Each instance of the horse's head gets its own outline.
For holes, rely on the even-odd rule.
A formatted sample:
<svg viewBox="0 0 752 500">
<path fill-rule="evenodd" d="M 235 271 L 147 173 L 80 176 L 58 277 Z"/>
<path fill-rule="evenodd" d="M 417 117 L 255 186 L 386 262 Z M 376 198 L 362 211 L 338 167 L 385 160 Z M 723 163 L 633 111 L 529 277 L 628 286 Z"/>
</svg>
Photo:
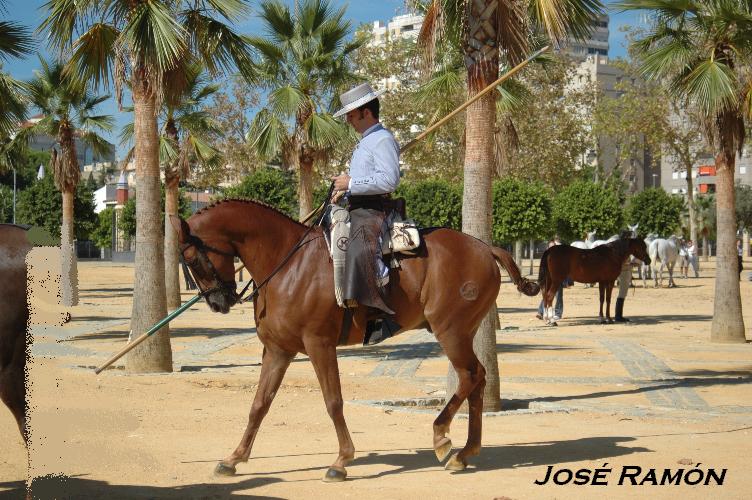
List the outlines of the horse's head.
<svg viewBox="0 0 752 500">
<path fill-rule="evenodd" d="M 637 232 L 638 226 L 639 228 L 639 223 L 638 223 L 634 225 L 628 225 L 629 230 L 631 234 L 631 237 L 635 238 L 638 236 Z"/>
<path fill-rule="evenodd" d="M 631 255 L 640 260 L 647 265 L 651 265 L 651 260 L 648 254 L 647 245 L 642 238 L 631 238 L 629 241 L 629 251 Z"/>
<path fill-rule="evenodd" d="M 201 236 L 190 229 L 189 223 L 179 217 L 172 215 L 169 219 L 178 234 L 181 254 L 185 262 L 191 270 L 199 288 L 207 303 L 214 312 L 228 313 L 231 306 L 238 302 L 239 298 L 236 291 L 236 284 L 234 276 L 234 263 L 235 251 L 230 242 L 210 235 Z"/>
</svg>

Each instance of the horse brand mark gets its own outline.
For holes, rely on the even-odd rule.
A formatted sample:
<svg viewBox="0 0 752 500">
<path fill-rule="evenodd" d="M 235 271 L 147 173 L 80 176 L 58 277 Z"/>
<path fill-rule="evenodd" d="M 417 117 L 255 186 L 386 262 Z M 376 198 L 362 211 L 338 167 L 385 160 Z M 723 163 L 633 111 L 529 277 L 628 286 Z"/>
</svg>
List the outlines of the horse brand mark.
<svg viewBox="0 0 752 500">
<path fill-rule="evenodd" d="M 460 289 L 460 295 L 466 300 L 472 301 L 477 299 L 479 294 L 479 288 L 477 284 L 473 281 L 468 281 L 463 284 Z"/>
<path fill-rule="evenodd" d="M 347 237 L 342 237 L 337 240 L 337 247 L 340 251 L 345 252 L 346 252 L 349 244 L 349 238 Z"/>
</svg>

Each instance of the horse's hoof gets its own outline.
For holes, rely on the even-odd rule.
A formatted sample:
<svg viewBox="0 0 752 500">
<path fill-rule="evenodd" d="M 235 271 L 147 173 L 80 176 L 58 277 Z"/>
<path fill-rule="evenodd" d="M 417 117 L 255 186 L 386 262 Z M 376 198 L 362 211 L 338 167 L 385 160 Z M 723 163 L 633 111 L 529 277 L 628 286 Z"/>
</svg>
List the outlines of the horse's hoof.
<svg viewBox="0 0 752 500">
<path fill-rule="evenodd" d="M 217 476 L 234 476 L 236 473 L 236 467 L 233 465 L 226 465 L 221 462 L 215 467 L 214 474 Z"/>
<path fill-rule="evenodd" d="M 332 466 L 327 471 L 323 479 L 323 482 L 344 482 L 347 476 L 347 473 L 345 469 L 340 467 Z"/>
<path fill-rule="evenodd" d="M 451 452 L 452 448 L 452 443 L 450 438 L 444 437 L 439 445 L 435 446 L 435 453 L 437 458 L 440 463 L 444 461 Z"/>
<path fill-rule="evenodd" d="M 558 326 L 557 322 L 552 322 L 548 323 L 549 326 L 554 327 Z"/>
<path fill-rule="evenodd" d="M 454 471 L 462 471 L 466 469 L 466 463 L 458 458 L 458 454 L 454 454 L 448 461 L 445 466 L 445 470 Z"/>
</svg>

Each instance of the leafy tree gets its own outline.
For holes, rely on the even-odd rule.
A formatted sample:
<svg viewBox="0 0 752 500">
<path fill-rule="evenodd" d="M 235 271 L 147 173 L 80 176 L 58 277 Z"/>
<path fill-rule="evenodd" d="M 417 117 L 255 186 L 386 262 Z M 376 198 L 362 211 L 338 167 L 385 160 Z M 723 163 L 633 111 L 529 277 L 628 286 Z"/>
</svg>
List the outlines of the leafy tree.
<svg viewBox="0 0 752 500">
<path fill-rule="evenodd" d="M 553 216 L 558 233 L 561 237 L 570 241 L 580 239 L 588 232 L 596 231 L 597 235 L 607 237 L 617 232 L 623 226 L 623 210 L 617 193 L 613 190 L 589 181 L 577 181 L 560 191 L 555 197 L 553 203 Z"/>
<path fill-rule="evenodd" d="M 508 177 L 494 183 L 493 240 L 497 242 L 512 242 L 520 240 L 543 239 L 551 236 L 551 221 L 552 197 L 548 189 L 542 182 L 531 183 Z"/>
<path fill-rule="evenodd" d="M 582 155 L 593 143 L 592 125 L 586 117 L 592 116 L 596 94 L 594 84 L 588 84 L 574 87 L 571 83 L 575 78 L 575 65 L 569 60 L 556 55 L 544 64 L 536 64 L 528 66 L 518 84 L 510 87 L 497 102 L 498 115 L 496 132 L 497 154 L 497 169 L 501 177 L 508 175 L 528 182 L 541 181 L 557 191 L 576 179 L 583 162 Z"/>
<path fill-rule="evenodd" d="M 649 188 L 632 197 L 626 211 L 626 221 L 631 224 L 639 224 L 638 232 L 643 236 L 652 233 L 664 236 L 672 235 L 680 228 L 681 214 L 684 203 L 682 197 L 670 195 L 660 188 Z"/>
<path fill-rule="evenodd" d="M 137 224 L 136 268 L 130 329 L 136 337 L 166 316 L 162 220 L 158 219 L 160 172 L 157 118 L 162 98 L 176 93 L 186 82 L 185 69 L 198 61 L 213 75 L 229 71 L 250 69 L 250 50 L 243 38 L 226 23 L 243 20 L 248 11 L 248 0 L 199 0 L 188 2 L 113 0 L 99 2 L 89 1 L 49 0 L 45 5 L 48 14 L 39 31 L 48 31 L 47 38 L 51 47 L 67 55 L 69 71 L 98 86 L 114 81 L 117 99 L 121 103 L 123 86 L 129 86 L 134 107 L 135 158 L 137 186 Z M 172 371 L 172 355 L 168 327 L 166 326 L 130 352 L 126 360 L 126 369 L 133 372 Z"/>
<path fill-rule="evenodd" d="M 283 168 L 297 168 L 298 174 L 299 217 L 303 218 L 313 209 L 314 164 L 327 163 L 338 142 L 352 133 L 349 126 L 331 116 L 338 91 L 356 79 L 349 69 L 351 54 L 360 44 L 359 40 L 347 41 L 351 24 L 344 19 L 345 8 L 334 10 L 329 0 L 303 0 L 294 13 L 279 0 L 267 0 L 261 3 L 260 17 L 267 36 L 251 36 L 247 39 L 256 51 L 255 70 L 249 79 L 250 83 L 260 85 L 268 94 L 268 103 L 255 115 L 249 135 L 258 155 L 265 160 L 281 158 Z"/>
<path fill-rule="evenodd" d="M 16 170 L 16 187 L 19 192 L 34 184 L 37 179 L 38 169 L 40 165 L 44 166 L 49 165 L 50 160 L 50 156 L 49 152 L 32 150 L 27 147 L 23 147 L 18 150 L 13 163 Z M 13 172 L 7 169 L 4 173 L 0 174 L 0 185 L 8 186 L 12 191 L 13 183 Z"/>
<path fill-rule="evenodd" d="M 12 223 L 13 219 L 13 189 L 0 183 L 0 223 Z"/>
<path fill-rule="evenodd" d="M 238 185 L 226 189 L 222 194 L 221 198 L 236 198 L 257 200 L 268 204 L 294 218 L 297 207 L 294 173 L 288 171 L 284 171 L 270 167 L 263 167 L 244 177 Z"/>
<path fill-rule="evenodd" d="M 80 179 L 80 167 L 78 163 L 75 138 L 80 139 L 99 154 L 108 154 L 110 145 L 97 133 L 111 130 L 114 120 L 110 115 L 99 115 L 96 108 L 110 96 L 93 94 L 89 84 L 73 75 L 64 72 L 64 64 L 59 61 L 51 63 L 40 56 L 41 69 L 35 71 L 35 77 L 28 83 L 30 104 L 44 115 L 40 120 L 23 130 L 24 135 L 46 134 L 56 139 L 57 143 L 52 150 L 50 163 L 56 185 L 62 193 L 61 260 L 62 265 L 61 280 L 62 303 L 67 306 L 78 305 L 78 284 L 76 252 L 73 246 L 73 236 L 74 194 Z"/>
<path fill-rule="evenodd" d="M 130 198 L 123 207 L 119 223 L 118 231 L 122 231 L 123 235 L 129 238 L 136 237 L 138 224 L 137 217 L 137 198 Z M 187 219 L 192 214 L 191 200 L 185 190 L 181 188 L 179 194 L 178 213 L 180 217 Z M 163 184 L 161 187 L 161 196 L 160 207 L 163 225 L 165 220 L 165 190 Z"/>
<path fill-rule="evenodd" d="M 225 82 L 213 96 L 213 102 L 206 110 L 212 117 L 221 133 L 213 137 L 212 143 L 215 148 L 222 152 L 227 164 L 218 169 L 208 169 L 200 168 L 192 176 L 192 182 L 197 185 L 206 187 L 215 186 L 226 180 L 234 180 L 253 172 L 257 168 L 262 165 L 253 147 L 253 143 L 248 140 L 253 110 L 257 110 L 260 103 L 260 97 L 257 89 L 238 76 L 235 76 Z"/>
<path fill-rule="evenodd" d="M 752 186 L 744 185 L 737 183 L 735 187 L 736 215 L 737 223 L 739 228 L 748 229 L 746 230 L 752 229 Z"/>
<path fill-rule="evenodd" d="M 454 184 L 442 179 L 428 179 L 419 181 L 401 183 L 395 194 L 406 199 L 407 209 L 407 215 L 422 227 L 449 227 L 459 230 L 461 226 L 461 213 L 462 185 Z"/>
<path fill-rule="evenodd" d="M 97 225 L 92 232 L 90 236 L 91 240 L 100 248 L 113 248 L 112 233 L 112 221 L 114 210 L 112 207 L 108 207 L 98 213 L 98 221 Z"/>
<path fill-rule="evenodd" d="M 53 176 L 48 172 L 43 179 L 38 181 L 17 195 L 17 222 L 23 224 L 29 224 L 43 228 L 53 235 L 61 234 L 61 216 L 63 208 L 62 194 L 55 187 Z M 87 240 L 97 223 L 97 217 L 94 211 L 94 206 L 93 192 L 83 183 L 77 186 L 73 205 L 74 230 L 75 238 L 79 240 Z"/>
<path fill-rule="evenodd" d="M 650 79 L 666 83 L 668 91 L 688 102 L 699 113 L 707 127 L 707 140 L 715 157 L 717 216 L 717 265 L 713 321 L 711 327 L 711 340 L 721 342 L 746 342 L 736 261 L 736 221 L 734 203 L 734 178 L 736 155 L 741 153 L 746 135 L 745 116 L 749 116 L 752 99 L 752 75 L 746 69 L 752 59 L 752 5 L 747 2 L 720 0 L 690 0 L 678 3 L 655 0 L 622 0 L 620 7 L 626 10 L 650 10 L 651 24 L 647 31 L 632 44 L 641 61 L 641 72 Z"/>
</svg>

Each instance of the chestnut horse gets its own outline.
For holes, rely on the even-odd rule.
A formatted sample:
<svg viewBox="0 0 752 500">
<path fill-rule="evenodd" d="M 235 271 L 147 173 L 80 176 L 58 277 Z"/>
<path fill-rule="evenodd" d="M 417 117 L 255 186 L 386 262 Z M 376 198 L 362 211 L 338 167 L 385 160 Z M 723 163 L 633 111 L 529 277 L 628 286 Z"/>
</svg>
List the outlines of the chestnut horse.
<svg viewBox="0 0 752 500">
<path fill-rule="evenodd" d="M 194 214 L 188 221 L 172 216 L 171 221 L 178 233 L 183 256 L 213 311 L 226 313 L 238 300 L 232 259 L 238 255 L 257 284 L 267 278 L 289 252 L 302 240 L 301 247 L 260 290 L 253 303 L 258 337 L 264 346 L 260 378 L 245 432 L 237 448 L 216 466 L 215 474 L 234 475 L 238 463 L 247 462 L 255 437 L 290 364 L 297 353 L 307 354 L 314 367 L 339 443 L 339 454 L 324 476 L 324 481 L 343 481 L 346 476 L 345 466 L 353 459 L 355 450 L 345 421 L 336 350 L 337 344 L 362 344 L 367 314 L 360 308 L 355 312 L 349 338 L 339 341 L 344 311 L 335 302 L 332 264 L 322 228 L 310 229 L 265 204 L 243 200 L 224 200 L 213 204 Z M 478 327 L 495 302 L 500 286 L 500 274 L 497 263 L 504 267 L 520 290 L 529 295 L 537 295 L 538 285 L 523 278 L 508 252 L 457 231 L 443 228 L 423 231 L 424 244 L 418 256 L 402 258 L 400 270 L 392 270 L 387 299 L 403 331 L 425 327 L 434 334 L 458 374 L 458 388 L 434 423 L 433 445 L 438 459 L 442 461 L 451 453 L 452 445 L 447 435 L 452 420 L 465 398 L 469 401 L 469 431 L 466 446 L 449 459 L 446 468 L 453 470 L 464 470 L 469 456 L 477 455 L 481 447 L 481 418 L 485 371 L 473 351 L 473 338 Z"/>
<path fill-rule="evenodd" d="M 27 442 L 25 384 L 26 346 L 26 334 L 29 311 L 27 303 L 27 275 L 26 256 L 33 247 L 27 237 L 27 231 L 23 227 L 7 224 L 0 224 L 0 275 L 3 285 L 2 299 L 0 299 L 0 398 L 10 410 L 15 418 L 22 436 Z"/>
<path fill-rule="evenodd" d="M 581 283 L 598 283 L 600 302 L 599 317 L 602 323 L 612 323 L 610 315 L 610 306 L 612 290 L 626 260 L 632 255 L 649 265 L 650 260 L 644 240 L 640 238 L 623 238 L 589 249 L 581 249 L 567 245 L 557 245 L 546 250 L 541 259 L 538 282 L 542 291 L 544 306 L 544 315 L 549 323 L 556 325 L 551 320 L 553 314 L 552 301 L 559 287 L 566 277 Z M 605 320 L 603 314 L 604 294 L 606 302 L 606 315 Z"/>
</svg>

